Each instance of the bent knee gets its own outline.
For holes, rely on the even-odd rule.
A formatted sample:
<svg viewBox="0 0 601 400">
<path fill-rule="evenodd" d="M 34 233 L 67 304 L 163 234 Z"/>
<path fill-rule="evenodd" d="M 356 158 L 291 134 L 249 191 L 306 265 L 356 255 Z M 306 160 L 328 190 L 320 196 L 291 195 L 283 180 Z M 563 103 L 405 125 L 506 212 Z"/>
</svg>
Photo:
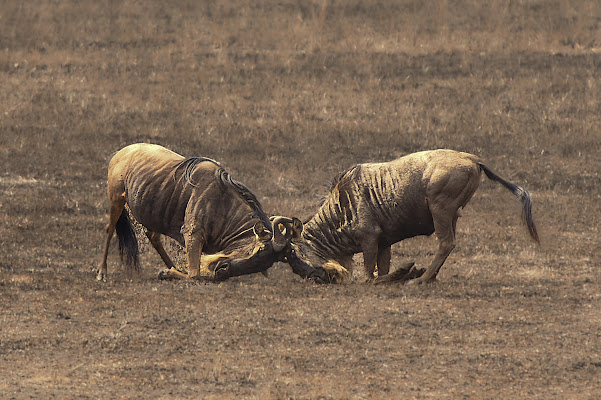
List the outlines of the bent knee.
<svg viewBox="0 0 601 400">
<path fill-rule="evenodd" d="M 453 251 L 456 246 L 455 242 L 453 241 L 444 241 L 440 243 L 440 250 L 446 253 L 451 253 L 449 252 Z"/>
</svg>

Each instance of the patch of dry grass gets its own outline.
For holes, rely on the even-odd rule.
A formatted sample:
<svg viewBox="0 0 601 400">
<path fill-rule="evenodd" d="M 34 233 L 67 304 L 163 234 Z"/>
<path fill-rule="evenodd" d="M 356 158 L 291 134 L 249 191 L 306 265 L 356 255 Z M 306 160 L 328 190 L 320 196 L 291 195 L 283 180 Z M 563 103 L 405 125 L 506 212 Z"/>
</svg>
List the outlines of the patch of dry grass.
<svg viewBox="0 0 601 400">
<path fill-rule="evenodd" d="M 601 254 L 597 244 L 600 191 L 601 6 L 595 1 L 300 1 L 144 2 L 128 1 L 8 1 L 0 7 L 0 275 L 0 293 L 4 307 L 0 315 L 0 389 L 14 395 L 45 397 L 67 392 L 86 397 L 101 390 L 111 396 L 185 397 L 310 398 L 415 397 L 596 398 L 599 367 L 599 267 Z M 333 176 L 354 163 L 388 160 L 412 151 L 444 147 L 476 153 L 496 172 L 530 190 L 543 243 L 539 249 L 528 241 L 514 197 L 485 179 L 458 224 L 458 246 L 441 271 L 439 284 L 420 288 L 352 284 L 320 288 L 300 282 L 280 265 L 269 280 L 251 276 L 216 285 L 157 284 L 153 274 L 160 261 L 147 243 L 142 245 L 143 277 L 128 283 L 113 253 L 108 273 L 114 278 L 104 286 L 90 283 L 101 253 L 106 215 L 106 166 L 112 154 L 124 145 L 141 141 L 159 143 L 188 156 L 214 157 L 257 194 L 268 213 L 310 217 Z M 421 267 L 430 261 L 436 246 L 433 238 L 414 238 L 394 247 L 394 265 L 411 258 Z"/>
</svg>

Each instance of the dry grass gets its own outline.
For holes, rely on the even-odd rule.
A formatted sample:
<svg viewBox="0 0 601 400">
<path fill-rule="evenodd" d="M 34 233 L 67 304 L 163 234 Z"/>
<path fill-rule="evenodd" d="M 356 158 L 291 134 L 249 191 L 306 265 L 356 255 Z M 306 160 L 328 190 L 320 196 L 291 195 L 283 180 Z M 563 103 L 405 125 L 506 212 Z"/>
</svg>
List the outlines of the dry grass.
<svg viewBox="0 0 601 400">
<path fill-rule="evenodd" d="M 23 2 L 7 0 L 0 8 L 0 267 L 0 390 L 15 398 L 64 396 L 173 398 L 397 398 L 597 398 L 601 392 L 598 384 L 601 371 L 599 264 L 601 113 L 601 5 L 596 1 L 314 1 L 134 2 Z M 147 244 L 143 246 L 144 275 L 139 281 L 125 282 L 114 255 L 108 269 L 113 281 L 97 285 L 90 270 L 98 264 L 106 219 L 106 166 L 111 154 L 124 145 L 141 141 L 160 143 L 183 154 L 214 157 L 258 195 L 268 213 L 307 217 L 313 213 L 332 176 L 353 163 L 386 160 L 417 150 L 444 147 L 478 153 L 493 170 L 531 190 L 543 246 L 533 247 L 519 221 L 519 207 L 509 193 L 485 181 L 459 221 L 458 246 L 443 268 L 438 284 L 417 288 L 352 284 L 335 287 L 316 287 L 299 281 L 280 264 L 269 280 L 251 276 L 216 285 L 159 284 L 153 276 L 160 261 Z M 394 263 L 411 258 L 424 267 L 433 256 L 434 240 L 416 237 L 394 248 Z"/>
</svg>

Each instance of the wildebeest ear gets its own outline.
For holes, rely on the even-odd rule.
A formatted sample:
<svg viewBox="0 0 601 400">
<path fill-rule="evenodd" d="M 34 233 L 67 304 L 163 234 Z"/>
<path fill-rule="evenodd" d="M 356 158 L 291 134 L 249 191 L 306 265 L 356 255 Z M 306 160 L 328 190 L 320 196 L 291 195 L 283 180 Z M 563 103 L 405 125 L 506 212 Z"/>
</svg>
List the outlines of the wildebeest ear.
<svg viewBox="0 0 601 400">
<path fill-rule="evenodd" d="M 272 233 L 267 228 L 264 222 L 263 221 L 259 221 L 254 225 L 253 230 L 254 234 L 256 235 L 258 240 L 265 241 L 270 240 L 272 237 Z"/>
<path fill-rule="evenodd" d="M 294 238 L 298 238 L 301 236 L 303 229 L 303 223 L 297 218 L 292 218 L 293 239 Z"/>
</svg>

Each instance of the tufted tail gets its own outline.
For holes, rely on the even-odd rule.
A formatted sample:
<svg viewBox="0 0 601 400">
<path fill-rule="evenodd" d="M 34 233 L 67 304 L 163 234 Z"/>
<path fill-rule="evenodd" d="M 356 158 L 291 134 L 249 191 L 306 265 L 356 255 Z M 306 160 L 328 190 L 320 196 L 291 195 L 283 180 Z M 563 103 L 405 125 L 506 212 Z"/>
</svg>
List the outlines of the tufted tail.
<svg viewBox="0 0 601 400">
<path fill-rule="evenodd" d="M 124 262 L 128 270 L 139 270 L 139 253 L 138 242 L 133 228 L 129 218 L 127 209 L 124 208 L 121 215 L 118 220 L 115 228 L 118 238 L 120 255 L 122 262 Z"/>
<path fill-rule="evenodd" d="M 479 167 L 486 175 L 489 179 L 500 183 L 509 190 L 517 197 L 518 197 L 522 204 L 522 217 L 528 229 L 530 235 L 539 245 L 540 243 L 533 217 L 532 212 L 532 204 L 530 195 L 528 191 L 519 186 L 505 180 L 497 175 L 482 163 L 478 163 Z"/>
</svg>

